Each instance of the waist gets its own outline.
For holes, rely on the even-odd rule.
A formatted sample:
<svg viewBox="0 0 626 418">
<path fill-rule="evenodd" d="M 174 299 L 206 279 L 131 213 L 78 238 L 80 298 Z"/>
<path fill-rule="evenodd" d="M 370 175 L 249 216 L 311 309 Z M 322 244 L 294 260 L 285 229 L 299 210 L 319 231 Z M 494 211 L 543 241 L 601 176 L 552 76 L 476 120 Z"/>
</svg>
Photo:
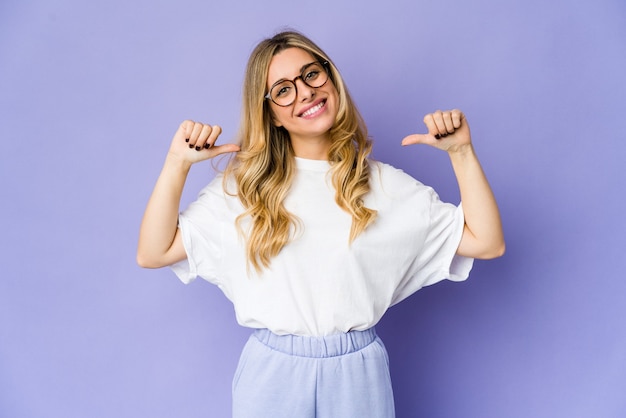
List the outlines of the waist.
<svg viewBox="0 0 626 418">
<path fill-rule="evenodd" d="M 366 347 L 377 339 L 377 335 L 374 328 L 372 328 L 362 331 L 352 331 L 320 337 L 312 336 L 284 335 L 277 335 L 266 329 L 256 329 L 252 335 L 265 345 L 277 351 L 296 356 L 306 357 L 321 358 L 339 356 L 356 352 Z"/>
</svg>

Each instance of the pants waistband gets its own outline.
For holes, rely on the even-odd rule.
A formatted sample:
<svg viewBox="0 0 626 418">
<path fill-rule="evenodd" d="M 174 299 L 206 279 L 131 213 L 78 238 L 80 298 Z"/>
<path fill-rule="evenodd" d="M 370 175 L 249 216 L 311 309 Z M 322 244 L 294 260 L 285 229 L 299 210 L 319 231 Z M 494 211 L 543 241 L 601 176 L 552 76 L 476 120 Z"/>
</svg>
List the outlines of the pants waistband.
<svg viewBox="0 0 626 418">
<path fill-rule="evenodd" d="M 257 338 L 260 342 L 273 349 L 291 355 L 305 357 L 321 358 L 338 356 L 358 351 L 364 348 L 373 342 L 377 337 L 374 327 L 363 331 L 350 331 L 346 333 L 335 334 L 321 337 L 309 336 L 287 335 L 277 335 L 266 329 L 258 329 L 254 331 L 253 336 Z"/>
</svg>

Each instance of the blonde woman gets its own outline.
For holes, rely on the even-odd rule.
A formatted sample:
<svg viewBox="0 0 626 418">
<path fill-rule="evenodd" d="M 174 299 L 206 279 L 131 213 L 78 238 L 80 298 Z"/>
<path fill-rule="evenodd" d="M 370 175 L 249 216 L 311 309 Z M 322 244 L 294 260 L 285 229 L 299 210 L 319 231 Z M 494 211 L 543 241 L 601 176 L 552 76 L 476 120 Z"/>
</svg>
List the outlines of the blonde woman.
<svg viewBox="0 0 626 418">
<path fill-rule="evenodd" d="M 187 120 L 178 127 L 141 224 L 137 260 L 141 266 L 151 268 L 170 266 L 185 284 L 199 276 L 218 286 L 233 303 L 239 324 L 255 329 L 245 347 L 233 381 L 233 417 L 394 417 L 394 408 L 387 354 L 373 328 L 388 308 L 423 287 L 444 279 L 465 280 L 475 258 L 494 258 L 504 253 L 504 241 L 497 204 L 472 147 L 468 122 L 459 110 L 433 112 L 424 118 L 428 133 L 404 137 L 402 145 L 425 143 L 448 152 L 460 187 L 462 207 L 441 202 L 433 190 L 393 167 L 368 159 L 372 147 L 364 124 L 334 63 L 319 47 L 300 33 L 284 32 L 260 43 L 250 56 L 246 72 L 239 144 L 216 144 L 221 127 Z M 179 202 L 188 171 L 192 164 L 226 153 L 233 153 L 227 169 L 202 190 L 197 200 L 179 215 Z"/>
</svg>

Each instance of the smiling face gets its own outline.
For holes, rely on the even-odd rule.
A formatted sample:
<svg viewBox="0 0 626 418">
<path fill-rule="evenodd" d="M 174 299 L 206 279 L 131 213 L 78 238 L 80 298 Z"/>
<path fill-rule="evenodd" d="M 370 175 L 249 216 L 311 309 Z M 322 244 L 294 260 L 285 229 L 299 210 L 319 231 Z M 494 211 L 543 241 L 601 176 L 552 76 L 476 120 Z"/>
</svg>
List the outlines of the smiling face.
<svg viewBox="0 0 626 418">
<path fill-rule="evenodd" d="M 317 88 L 309 87 L 299 77 L 295 82 L 297 90 L 296 100 L 290 105 L 285 107 L 279 106 L 270 100 L 270 107 L 272 112 L 274 125 L 283 127 L 288 131 L 295 154 L 299 157 L 317 159 L 325 159 L 330 145 L 330 137 L 329 132 L 335 122 L 338 111 L 339 100 L 337 89 L 330 78 L 323 86 Z M 282 80 L 292 80 L 301 75 L 304 68 L 308 65 L 317 61 L 312 55 L 303 49 L 293 47 L 281 51 L 272 58 L 268 71 L 267 91 L 278 82 Z"/>
</svg>

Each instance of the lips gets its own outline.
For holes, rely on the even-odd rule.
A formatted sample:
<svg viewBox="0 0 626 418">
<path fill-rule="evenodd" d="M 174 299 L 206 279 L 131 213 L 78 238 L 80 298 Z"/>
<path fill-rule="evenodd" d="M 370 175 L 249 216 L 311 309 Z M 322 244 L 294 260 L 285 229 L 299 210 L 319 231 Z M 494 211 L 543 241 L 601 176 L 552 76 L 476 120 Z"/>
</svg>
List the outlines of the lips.
<svg viewBox="0 0 626 418">
<path fill-rule="evenodd" d="M 326 100 L 322 99 L 314 104 L 307 108 L 299 114 L 298 115 L 299 117 L 303 117 L 305 118 L 310 117 L 314 115 L 322 109 L 323 109 L 326 104 Z"/>
</svg>

